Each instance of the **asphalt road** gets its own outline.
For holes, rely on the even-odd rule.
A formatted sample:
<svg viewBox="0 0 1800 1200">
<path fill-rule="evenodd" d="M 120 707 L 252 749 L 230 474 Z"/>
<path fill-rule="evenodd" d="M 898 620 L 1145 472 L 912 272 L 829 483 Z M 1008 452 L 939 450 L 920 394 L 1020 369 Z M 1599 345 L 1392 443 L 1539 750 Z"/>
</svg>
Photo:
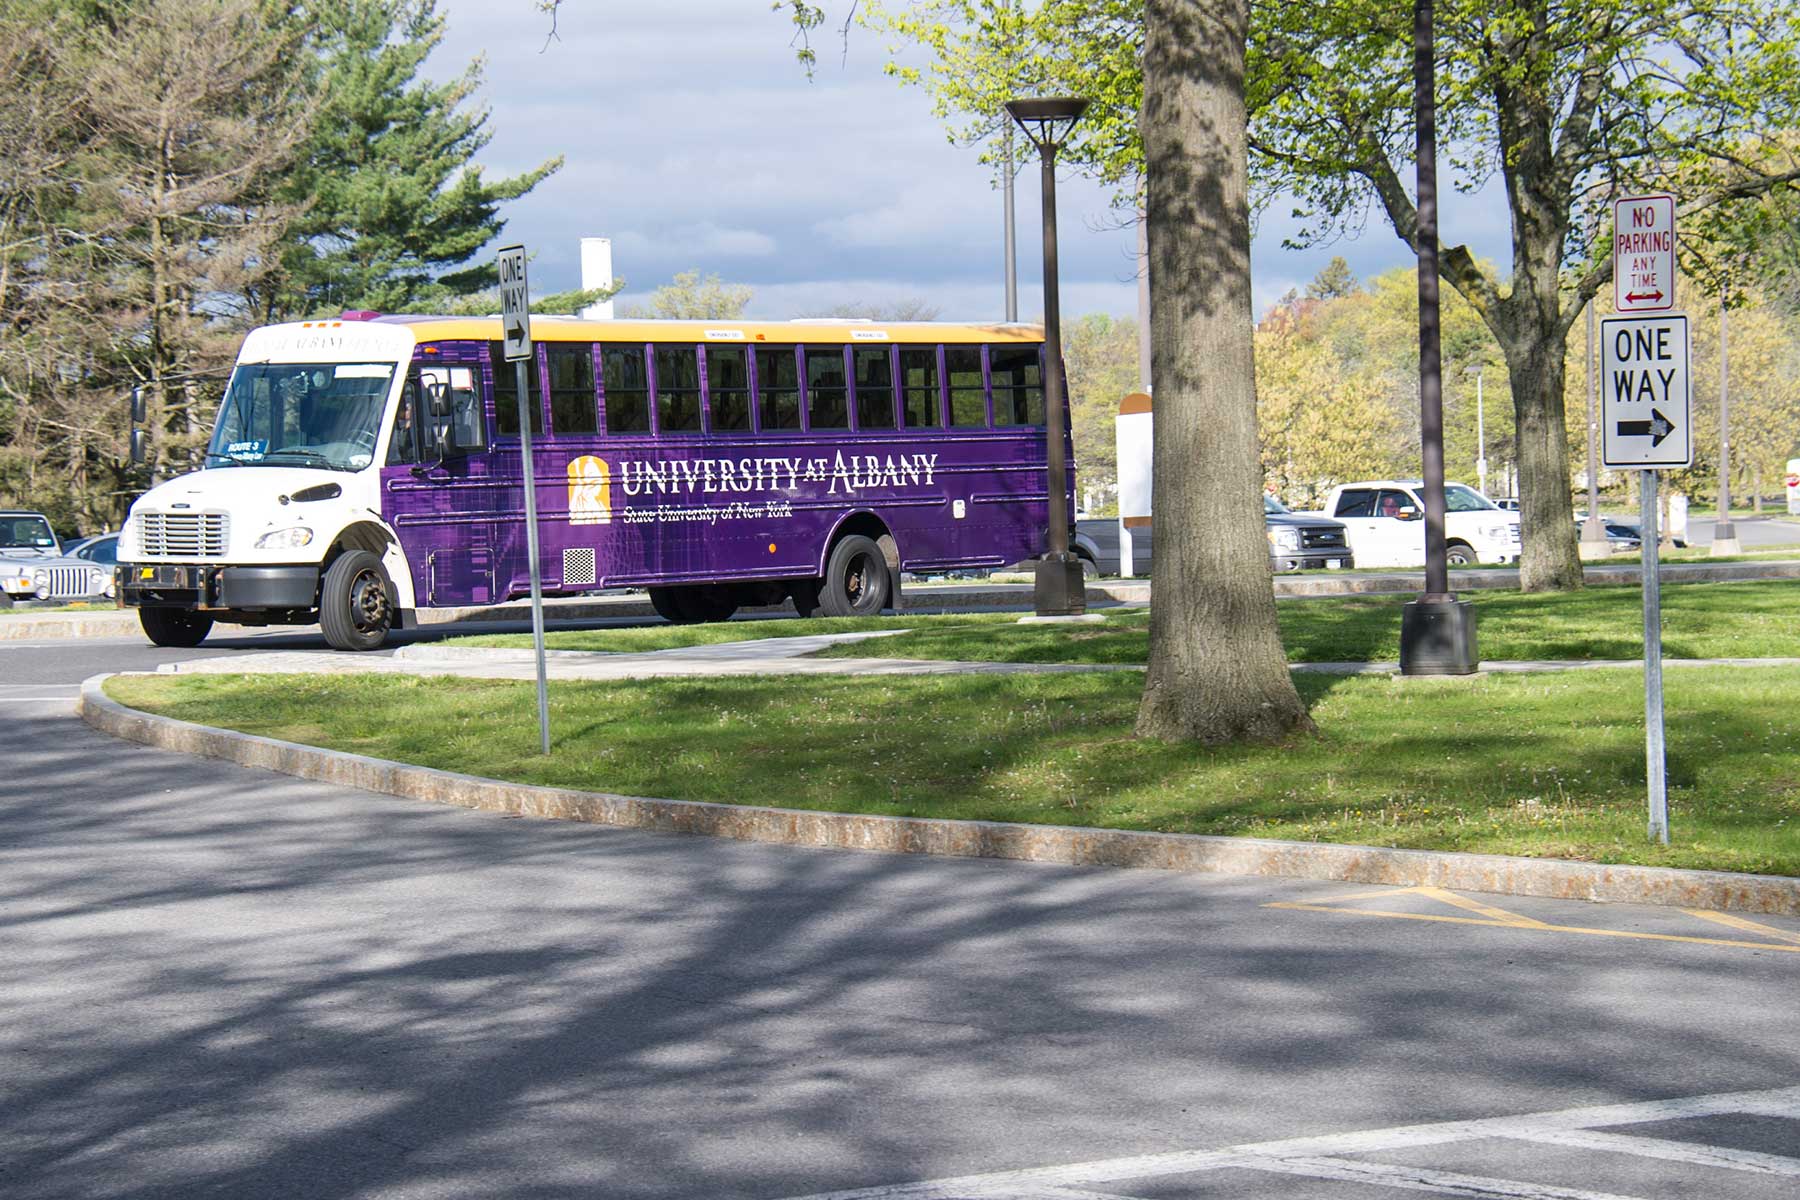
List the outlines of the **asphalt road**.
<svg viewBox="0 0 1800 1200">
<path fill-rule="evenodd" d="M 1337 885 L 785 849 L 438 809 L 116 742 L 85 728 L 67 707 L 81 676 L 232 647 L 171 653 L 126 641 L 1 648 L 0 712 L 0 1194 L 14 1200 L 179 1197 L 787 1198 L 861 1189 L 886 1197 L 1286 1197 L 1373 1200 L 1421 1191 L 1487 1197 L 1792 1198 L 1800 1171 L 1800 919 L 1761 918 L 1749 925 L 1659 909 L 1473 897 Z M 316 644 L 289 632 L 246 642 Z"/>
</svg>

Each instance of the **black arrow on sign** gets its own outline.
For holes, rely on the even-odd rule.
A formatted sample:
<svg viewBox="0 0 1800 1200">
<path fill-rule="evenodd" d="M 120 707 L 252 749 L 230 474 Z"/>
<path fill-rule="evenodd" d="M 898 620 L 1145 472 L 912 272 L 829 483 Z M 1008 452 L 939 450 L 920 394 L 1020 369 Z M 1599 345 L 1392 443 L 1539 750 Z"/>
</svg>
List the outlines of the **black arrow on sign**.
<svg viewBox="0 0 1800 1200">
<path fill-rule="evenodd" d="M 1659 410 L 1652 408 L 1652 419 L 1636 421 L 1619 421 L 1616 426 L 1617 434 L 1622 437 L 1637 436 L 1652 436 L 1652 447 L 1658 446 L 1676 428 Z"/>
</svg>

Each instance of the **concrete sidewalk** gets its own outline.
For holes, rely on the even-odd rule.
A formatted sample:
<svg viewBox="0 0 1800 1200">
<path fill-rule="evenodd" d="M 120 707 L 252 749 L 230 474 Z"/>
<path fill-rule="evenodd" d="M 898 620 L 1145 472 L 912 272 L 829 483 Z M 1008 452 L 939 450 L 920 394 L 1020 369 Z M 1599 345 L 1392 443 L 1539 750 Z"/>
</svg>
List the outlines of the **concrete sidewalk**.
<svg viewBox="0 0 1800 1200">
<path fill-rule="evenodd" d="M 142 636 L 137 614 L 127 609 L 35 613 L 25 610 L 0 614 L 0 641 Z M 1029 609 L 1032 605 L 1032 584 L 981 582 L 966 584 L 908 584 L 903 587 L 895 612 L 929 614 L 985 609 Z M 1365 572 L 1274 575 L 1272 585 L 1277 599 L 1344 595 L 1405 595 L 1424 591 L 1423 571 Z M 554 628 L 614 619 L 648 619 L 656 616 L 644 592 L 552 598 L 545 601 L 547 626 Z M 1659 578 L 1665 583 L 1784 579 L 1800 579 L 1800 559 L 1726 563 L 1686 562 L 1660 565 Z M 515 601 L 497 605 L 418 610 L 420 628 L 468 627 L 471 634 L 484 625 L 531 620 L 529 602 Z M 1088 580 L 1086 587 L 1089 604 L 1096 609 L 1151 602 L 1151 582 L 1147 579 Z M 1453 569 L 1451 579 L 1455 592 L 1516 589 L 1517 570 L 1497 567 Z M 1641 572 L 1637 563 L 1586 563 L 1583 576 L 1592 585 L 1636 584 Z M 745 613 L 792 614 L 791 605 L 762 609 L 745 609 Z M 219 625 L 221 636 L 259 627 Z"/>
<path fill-rule="evenodd" d="M 815 675 L 1041 674 L 1104 671 L 1144 671 L 1140 664 L 1022 663 L 875 658 L 810 658 L 828 646 L 894 636 L 904 629 L 751 640 L 635 653 L 546 650 L 546 675 L 555 680 L 611 680 L 721 676 Z M 183 674 L 386 674 L 504 679 L 536 679 L 535 654 L 530 648 L 467 647 L 441 643 L 415 643 L 389 653 L 289 652 L 251 653 L 163 664 L 158 673 Z M 1478 674 L 1576 671 L 1642 668 L 1642 660 L 1574 660 L 1484 661 Z M 1339 676 L 1399 674 L 1398 662 L 1314 662 L 1290 664 L 1293 672 Z M 1800 658 L 1664 659 L 1665 668 L 1800 666 Z"/>
</svg>

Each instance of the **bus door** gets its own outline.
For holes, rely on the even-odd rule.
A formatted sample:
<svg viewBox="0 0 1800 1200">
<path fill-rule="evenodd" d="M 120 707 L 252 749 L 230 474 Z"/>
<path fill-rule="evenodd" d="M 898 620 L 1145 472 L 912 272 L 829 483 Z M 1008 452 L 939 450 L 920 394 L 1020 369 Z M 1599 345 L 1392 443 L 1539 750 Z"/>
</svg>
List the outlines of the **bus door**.
<svg viewBox="0 0 1800 1200">
<path fill-rule="evenodd" d="M 448 355 L 414 362 L 395 415 L 383 477 L 384 495 L 393 509 L 386 514 L 399 534 L 420 607 L 491 603 L 494 599 L 494 521 L 499 489 L 490 483 L 491 462 L 479 366 L 472 362 L 443 361 Z"/>
</svg>

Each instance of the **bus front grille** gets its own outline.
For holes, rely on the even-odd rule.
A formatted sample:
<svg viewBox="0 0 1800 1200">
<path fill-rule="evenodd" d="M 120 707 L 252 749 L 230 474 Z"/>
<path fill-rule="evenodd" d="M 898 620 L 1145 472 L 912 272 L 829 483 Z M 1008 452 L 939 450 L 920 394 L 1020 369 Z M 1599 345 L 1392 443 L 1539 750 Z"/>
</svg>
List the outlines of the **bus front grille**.
<svg viewBox="0 0 1800 1200">
<path fill-rule="evenodd" d="M 139 511 L 136 518 L 139 543 L 143 556 L 191 559 L 219 558 L 225 555 L 228 543 L 228 515 L 222 512 L 186 513 L 152 511 Z"/>
</svg>

